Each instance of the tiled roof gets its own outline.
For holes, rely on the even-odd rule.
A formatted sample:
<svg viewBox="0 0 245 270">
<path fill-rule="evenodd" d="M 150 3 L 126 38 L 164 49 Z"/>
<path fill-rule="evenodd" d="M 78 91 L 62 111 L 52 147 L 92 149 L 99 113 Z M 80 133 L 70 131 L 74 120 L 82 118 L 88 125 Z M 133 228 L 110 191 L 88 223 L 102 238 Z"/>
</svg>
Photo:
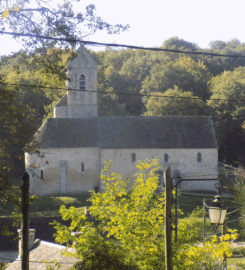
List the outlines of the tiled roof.
<svg viewBox="0 0 245 270">
<path fill-rule="evenodd" d="M 66 148 L 89 147 L 97 147 L 109 149 L 146 148 L 187 148 L 217 148 L 217 144 L 213 124 L 211 117 L 187 116 L 144 117 L 136 116 L 123 117 L 109 116 L 111 117 L 65 118 L 49 118 L 41 127 L 36 135 L 37 140 L 40 142 L 40 148 Z"/>
<path fill-rule="evenodd" d="M 55 105 L 55 107 L 67 106 L 67 94 L 65 94 Z"/>
<path fill-rule="evenodd" d="M 37 240 L 36 241 L 34 245 L 29 254 L 29 269 L 32 270 L 46 270 L 48 264 L 43 261 L 51 262 L 56 261 L 61 264 L 61 270 L 69 269 L 70 267 L 74 265 L 74 263 L 79 260 L 78 259 L 61 255 L 61 252 L 64 251 L 65 247 L 61 245 L 55 244 L 49 242 Z M 21 263 L 20 259 L 17 259 L 6 268 L 6 270 L 21 270 Z"/>
</svg>

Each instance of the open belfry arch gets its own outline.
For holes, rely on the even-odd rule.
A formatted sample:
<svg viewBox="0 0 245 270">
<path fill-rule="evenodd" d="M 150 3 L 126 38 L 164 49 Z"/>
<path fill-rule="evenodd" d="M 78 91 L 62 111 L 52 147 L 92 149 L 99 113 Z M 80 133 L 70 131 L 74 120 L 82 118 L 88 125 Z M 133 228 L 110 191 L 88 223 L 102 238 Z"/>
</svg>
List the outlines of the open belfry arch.
<svg viewBox="0 0 245 270">
<path fill-rule="evenodd" d="M 191 191 L 215 190 L 213 179 L 218 177 L 218 149 L 213 124 L 212 117 L 190 116 L 168 116 L 154 117 L 132 116 L 116 116 L 98 117 L 97 85 L 97 64 L 82 44 L 77 52 L 77 56 L 68 65 L 68 73 L 67 92 L 54 107 L 54 118 L 48 118 L 35 135 L 38 142 L 40 151 L 44 154 L 44 158 L 25 152 L 25 163 L 30 172 L 30 193 L 40 196 L 63 194 L 71 194 L 88 193 L 92 190 L 102 190 L 100 175 L 104 161 L 111 160 L 114 164 L 113 171 L 124 174 L 133 181 L 133 177 L 137 170 L 136 165 L 138 160 L 143 160 L 153 158 L 159 159 L 161 175 L 171 165 L 172 177 L 178 177 L 208 180 L 194 183 L 182 183 L 179 189 Z"/>
</svg>

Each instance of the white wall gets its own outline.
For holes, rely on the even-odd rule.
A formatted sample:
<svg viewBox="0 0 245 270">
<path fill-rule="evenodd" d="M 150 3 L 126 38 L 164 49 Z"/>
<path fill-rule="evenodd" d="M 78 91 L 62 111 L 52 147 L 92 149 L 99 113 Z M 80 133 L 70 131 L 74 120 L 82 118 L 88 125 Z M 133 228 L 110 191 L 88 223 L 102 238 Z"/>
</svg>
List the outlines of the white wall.
<svg viewBox="0 0 245 270">
<path fill-rule="evenodd" d="M 79 90 L 80 86 L 80 75 L 85 75 L 85 90 L 97 91 L 97 64 L 83 46 L 78 49 L 77 56 L 74 60 L 69 63 L 68 75 L 70 79 L 68 82 L 68 88 L 73 89 Z M 68 118 L 87 117 L 97 117 L 98 115 L 97 92 L 74 91 L 70 91 L 67 95 L 68 113 Z"/>
<path fill-rule="evenodd" d="M 174 177 L 174 171 L 177 170 L 181 172 L 181 178 L 204 179 L 210 179 L 217 178 L 218 174 L 218 153 L 217 149 L 101 149 L 101 163 L 106 160 L 111 160 L 115 164 L 113 169 L 115 172 L 124 174 L 133 179 L 133 175 L 138 171 L 135 166 L 138 160 L 143 160 L 147 158 L 158 158 L 161 165 L 161 170 L 165 171 L 167 167 L 171 166 L 171 173 Z M 181 190 L 199 190 L 203 189 L 210 190 L 216 190 L 214 185 L 216 181 L 203 182 L 199 181 L 189 182 L 181 183 L 179 186 Z M 197 162 L 197 153 L 200 152 L 202 156 L 201 162 Z M 136 153 L 136 162 L 132 162 L 132 153 Z M 168 154 L 168 162 L 164 162 L 164 154 Z"/>
<path fill-rule="evenodd" d="M 68 117 L 68 113 L 67 106 L 56 106 L 58 107 L 54 107 L 54 118 L 66 118 Z"/>
<path fill-rule="evenodd" d="M 46 150 L 42 149 L 42 153 L 44 153 L 45 157 L 41 159 L 35 155 L 31 155 L 25 152 L 26 167 L 30 167 L 31 164 L 40 165 L 39 169 L 34 169 L 34 173 L 30 173 L 30 192 L 40 196 L 54 194 L 70 194 L 87 193 L 92 190 L 97 186 L 99 186 L 100 164 L 99 155 L 99 148 L 73 148 L 69 149 L 65 148 L 63 149 L 48 149 Z M 40 179 L 41 170 L 43 170 L 44 180 Z M 84 172 L 81 171 L 81 163 L 84 163 Z M 48 164 L 45 164 L 47 160 Z"/>
<path fill-rule="evenodd" d="M 217 149 L 110 149 L 88 148 L 66 148 L 62 149 L 51 149 L 43 150 L 45 157 L 42 159 L 34 155 L 30 155 L 26 153 L 26 167 L 33 163 L 41 166 L 34 170 L 34 176 L 31 175 L 31 193 L 36 195 L 63 194 L 87 193 L 96 187 L 101 185 L 99 178 L 100 173 L 100 169 L 103 165 L 103 161 L 110 160 L 114 163 L 113 171 L 126 175 L 133 180 L 133 176 L 138 170 L 136 166 L 138 160 L 144 160 L 147 158 L 158 158 L 161 165 L 161 170 L 165 171 L 167 167 L 171 166 L 172 177 L 175 170 L 180 171 L 182 178 L 201 179 L 213 179 L 218 177 L 218 156 Z M 216 190 L 214 186 L 215 181 L 210 181 L 204 182 L 185 182 L 180 184 L 179 188 L 184 191 L 200 190 Z M 197 162 L 197 155 L 198 151 L 202 154 L 202 158 L 201 162 Z M 132 154 L 136 153 L 136 162 L 132 162 Z M 168 154 L 168 162 L 164 162 L 164 154 Z M 81 163 L 84 163 L 84 167 L 85 171 L 81 173 Z M 43 169 L 44 179 L 40 179 L 40 173 Z"/>
</svg>

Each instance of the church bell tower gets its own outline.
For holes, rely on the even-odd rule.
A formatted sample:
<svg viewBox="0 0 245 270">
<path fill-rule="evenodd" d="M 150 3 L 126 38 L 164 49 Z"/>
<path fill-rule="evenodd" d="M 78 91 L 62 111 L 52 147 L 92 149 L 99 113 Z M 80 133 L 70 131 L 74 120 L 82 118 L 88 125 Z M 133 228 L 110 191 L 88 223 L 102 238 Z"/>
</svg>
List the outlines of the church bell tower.
<svg viewBox="0 0 245 270">
<path fill-rule="evenodd" d="M 55 105 L 54 112 L 54 118 L 75 118 L 94 117 L 98 117 L 97 90 L 97 64 L 90 55 L 82 44 L 77 51 L 77 57 L 71 61 L 68 65 L 68 76 L 70 80 L 67 82 L 67 86 L 68 90 L 65 96 Z"/>
</svg>

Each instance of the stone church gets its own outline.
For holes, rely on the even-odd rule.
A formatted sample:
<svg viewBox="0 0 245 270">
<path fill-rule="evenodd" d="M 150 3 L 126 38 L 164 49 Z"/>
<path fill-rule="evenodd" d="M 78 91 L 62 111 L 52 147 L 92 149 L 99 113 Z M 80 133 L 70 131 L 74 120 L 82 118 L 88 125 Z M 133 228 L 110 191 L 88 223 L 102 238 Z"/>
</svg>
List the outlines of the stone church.
<svg viewBox="0 0 245 270">
<path fill-rule="evenodd" d="M 213 124 L 211 117 L 185 116 L 142 117 L 138 116 L 116 117 L 117 116 L 98 117 L 97 90 L 97 64 L 82 44 L 77 52 L 77 57 L 68 64 L 68 74 L 70 79 L 67 83 L 68 91 L 54 107 L 54 118 L 48 118 L 35 135 L 40 144 L 40 151 L 44 154 L 44 158 L 25 153 L 26 167 L 30 169 L 32 164 L 39 165 L 39 168 L 31 169 L 30 178 L 30 192 L 39 196 L 63 194 L 87 193 L 91 190 L 101 190 L 100 173 L 104 161 L 111 160 L 114 164 L 113 171 L 121 173 L 133 179 L 133 175 L 137 172 L 136 165 L 137 161 L 149 158 L 158 158 L 163 172 L 170 165 L 173 177 L 189 179 L 205 179 L 207 181 L 183 182 L 179 188 L 183 190 L 215 190 L 214 185 L 218 176 L 218 149 Z"/>
</svg>

